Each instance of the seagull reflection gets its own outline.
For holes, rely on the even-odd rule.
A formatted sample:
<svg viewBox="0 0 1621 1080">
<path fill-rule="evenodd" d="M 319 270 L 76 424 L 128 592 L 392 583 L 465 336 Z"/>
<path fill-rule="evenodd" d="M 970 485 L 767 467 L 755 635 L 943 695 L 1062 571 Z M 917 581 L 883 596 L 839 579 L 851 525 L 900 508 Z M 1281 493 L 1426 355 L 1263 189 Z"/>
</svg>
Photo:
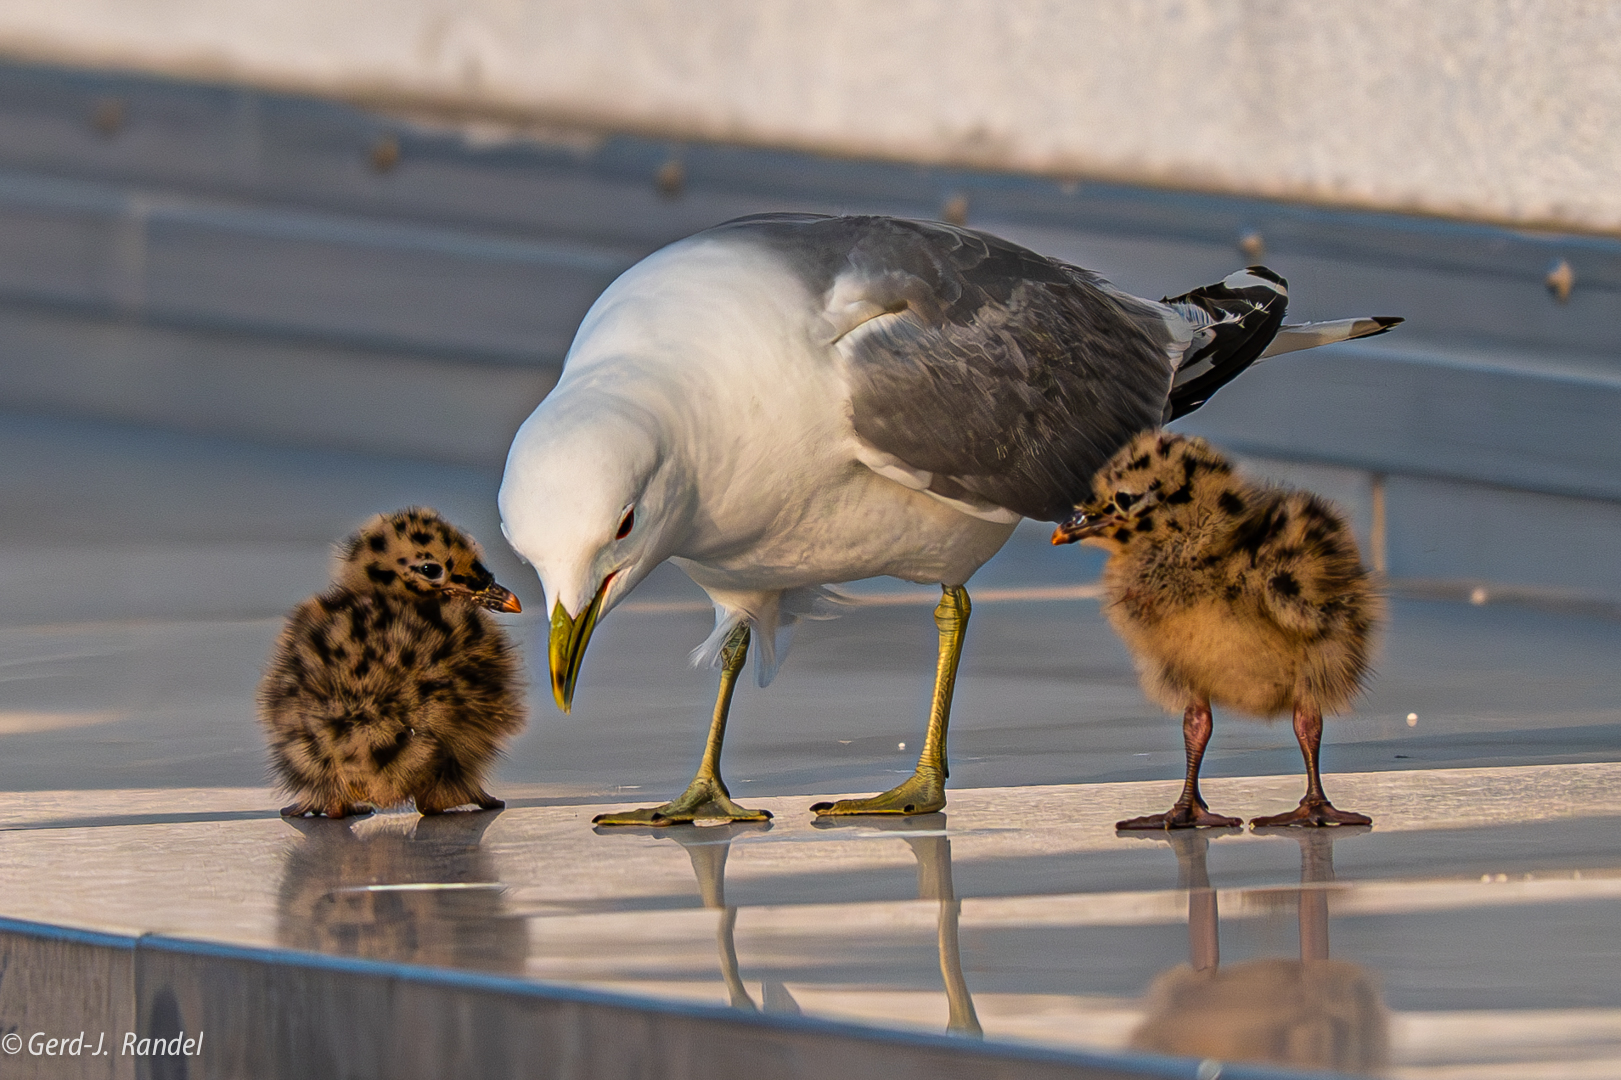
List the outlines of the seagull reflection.
<svg viewBox="0 0 1621 1080">
<path fill-rule="evenodd" d="M 484 812 L 432 816 L 396 815 L 367 820 L 284 819 L 304 836 L 288 853 L 278 898 L 277 942 L 283 947 L 379 960 L 507 972 L 521 972 L 528 952 L 525 920 L 505 911 L 502 887 L 492 855 L 480 845 L 482 835 L 499 814 Z"/>
<path fill-rule="evenodd" d="M 1320 886 L 1333 881 L 1332 844 L 1337 840 L 1369 829 L 1344 826 L 1332 830 L 1258 829 L 1257 834 L 1290 836 L 1301 844 L 1301 888 L 1295 890 L 1300 931 L 1300 959 L 1268 958 L 1220 967 L 1218 903 L 1206 872 L 1207 831 L 1172 831 L 1165 834 L 1179 861 L 1179 887 L 1189 889 L 1189 963 L 1157 976 L 1147 995 L 1147 1016 L 1131 1037 L 1135 1048 L 1177 1055 L 1365 1072 L 1379 1069 L 1388 1057 L 1388 1017 L 1372 973 L 1358 965 L 1329 957 L 1328 891 Z"/>
<path fill-rule="evenodd" d="M 733 1007 L 755 1012 L 758 1008 L 741 980 L 734 936 L 738 909 L 725 903 L 725 869 L 731 843 L 741 835 L 770 831 L 771 822 L 741 822 L 702 827 L 686 824 L 662 827 L 617 826 L 595 828 L 596 834 L 614 836 L 643 835 L 662 840 L 672 840 L 684 848 L 690 858 L 704 907 L 720 911 L 717 929 L 717 948 L 722 976 Z M 798 1014 L 800 1008 L 781 982 L 766 982 L 763 989 L 765 1011 Z"/>
<path fill-rule="evenodd" d="M 955 895 L 946 814 L 936 812 L 917 816 L 891 818 L 874 816 L 849 820 L 819 818 L 813 824 L 820 829 L 862 827 L 897 833 L 910 847 L 916 860 L 919 900 L 938 900 L 937 942 L 940 967 L 948 1004 L 948 1032 L 975 1037 L 983 1036 L 982 1030 L 962 969 L 959 937 L 960 901 Z"/>
</svg>

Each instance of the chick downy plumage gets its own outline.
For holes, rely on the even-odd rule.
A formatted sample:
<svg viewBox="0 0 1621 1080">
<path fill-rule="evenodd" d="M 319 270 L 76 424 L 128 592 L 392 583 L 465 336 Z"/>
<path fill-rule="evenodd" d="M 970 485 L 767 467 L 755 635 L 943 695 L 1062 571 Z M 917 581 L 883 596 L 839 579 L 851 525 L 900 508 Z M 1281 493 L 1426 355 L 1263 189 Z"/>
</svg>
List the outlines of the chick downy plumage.
<svg viewBox="0 0 1621 1080">
<path fill-rule="evenodd" d="M 1314 494 L 1251 483 L 1236 474 L 1224 457 L 1200 439 L 1150 431 L 1134 438 L 1094 478 L 1093 499 L 1055 530 L 1053 543 L 1081 541 L 1107 549 L 1111 555 L 1104 572 L 1104 613 L 1133 654 L 1147 695 L 1170 710 L 1183 710 L 1188 769 L 1184 791 L 1170 812 L 1120 822 L 1121 829 L 1240 825 L 1240 820 L 1211 813 L 1198 790 L 1198 770 L 1212 727 L 1212 703 L 1261 719 L 1291 711 L 1308 774 L 1308 791 L 1295 812 L 1254 820 L 1253 825 L 1369 824 L 1371 818 L 1335 809 L 1323 795 L 1318 766 L 1323 714 L 1343 710 L 1361 689 L 1369 670 L 1370 640 L 1383 610 L 1348 524 L 1330 504 Z"/>
<path fill-rule="evenodd" d="M 338 547 L 331 589 L 298 605 L 289 616 L 258 691 L 259 713 L 267 734 L 274 776 L 297 800 L 281 811 L 285 815 L 323 814 L 335 818 L 414 801 L 419 813 L 433 814 L 470 803 L 489 810 L 504 805 L 484 790 L 484 779 L 505 741 L 525 726 L 520 659 L 506 635 L 484 610 L 519 612 L 517 598 L 495 582 L 475 541 L 430 509 L 411 508 L 373 518 Z"/>
</svg>

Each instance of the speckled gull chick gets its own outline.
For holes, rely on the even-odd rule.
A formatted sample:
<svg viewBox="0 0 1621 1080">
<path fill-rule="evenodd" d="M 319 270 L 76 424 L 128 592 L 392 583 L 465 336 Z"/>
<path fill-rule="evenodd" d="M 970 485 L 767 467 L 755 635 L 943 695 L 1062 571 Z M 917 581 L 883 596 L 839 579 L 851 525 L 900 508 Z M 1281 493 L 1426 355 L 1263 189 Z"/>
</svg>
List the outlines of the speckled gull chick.
<svg viewBox="0 0 1621 1080">
<path fill-rule="evenodd" d="M 718 768 L 727 712 L 752 640 L 760 685 L 772 679 L 795 621 L 827 613 L 830 585 L 879 575 L 941 585 L 939 661 L 927 737 L 914 775 L 886 794 L 813 807 L 819 814 L 926 813 L 945 805 L 947 719 L 970 604 L 964 582 L 1006 542 L 1020 516 L 1058 521 L 1089 493 L 1092 474 L 1133 435 L 1190 411 L 1264 354 L 1380 333 L 1401 320 L 1378 318 L 1283 328 L 1287 294 L 1283 279 L 1259 266 L 1162 303 L 1127 295 L 1097 275 L 975 230 L 891 218 L 777 214 L 739 219 L 677 242 L 636 264 L 606 290 L 582 321 L 557 386 L 522 426 L 511 447 L 500 494 L 503 528 L 512 547 L 538 571 L 551 617 L 549 657 L 555 700 L 567 712 L 592 629 L 658 564 L 672 559 L 710 595 L 717 624 L 694 658 L 722 667 L 722 682 L 702 763 L 688 790 L 670 804 L 602 818 L 604 825 L 767 818 L 732 802 Z"/>
</svg>

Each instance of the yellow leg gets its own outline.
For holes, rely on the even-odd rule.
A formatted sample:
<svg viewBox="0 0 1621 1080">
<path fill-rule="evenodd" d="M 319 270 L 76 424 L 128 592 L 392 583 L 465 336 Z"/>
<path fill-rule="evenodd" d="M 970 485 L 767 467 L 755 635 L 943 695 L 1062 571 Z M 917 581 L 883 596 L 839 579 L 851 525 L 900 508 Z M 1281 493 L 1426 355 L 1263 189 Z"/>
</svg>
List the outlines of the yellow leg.
<svg viewBox="0 0 1621 1080">
<path fill-rule="evenodd" d="M 941 899 L 938 918 L 937 933 L 940 964 L 948 1003 L 948 1033 L 982 1037 L 983 1033 L 962 969 L 959 939 L 959 925 L 961 901 L 956 899 Z"/>
<path fill-rule="evenodd" d="M 928 730 L 918 764 L 912 777 L 885 793 L 866 799 L 851 799 L 813 804 L 811 809 L 819 815 L 892 814 L 920 814 L 938 811 L 946 805 L 944 783 L 949 774 L 946 755 L 946 738 L 955 681 L 971 605 L 965 587 L 944 587 L 942 598 L 934 613 L 940 638 L 938 665 Z"/>
<path fill-rule="evenodd" d="M 593 822 L 600 825 L 621 825 L 660 826 L 697 821 L 763 821 L 771 818 L 769 811 L 746 809 L 733 802 L 721 777 L 719 766 L 728 713 L 738 677 L 745 663 L 750 631 L 744 623 L 731 632 L 722 650 L 723 667 L 720 688 L 702 761 L 694 778 L 684 793 L 674 801 L 659 806 L 622 813 L 598 815 Z"/>
<path fill-rule="evenodd" d="M 983 1033 L 963 971 L 960 951 L 959 928 L 961 901 L 955 896 L 949 838 L 942 835 L 910 837 L 900 832 L 917 860 L 919 899 L 936 899 L 940 904 L 937 926 L 938 955 L 948 1004 L 948 1032 L 980 1037 Z M 946 820 L 942 814 L 938 823 L 942 832 Z"/>
</svg>

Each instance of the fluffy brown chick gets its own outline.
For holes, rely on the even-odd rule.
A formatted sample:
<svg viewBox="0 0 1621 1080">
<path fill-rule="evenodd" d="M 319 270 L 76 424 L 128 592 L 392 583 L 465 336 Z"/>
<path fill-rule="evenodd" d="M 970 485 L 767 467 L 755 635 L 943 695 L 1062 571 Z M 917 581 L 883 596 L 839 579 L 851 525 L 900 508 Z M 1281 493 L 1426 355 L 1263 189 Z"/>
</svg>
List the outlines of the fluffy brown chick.
<svg viewBox="0 0 1621 1080">
<path fill-rule="evenodd" d="M 1094 476 L 1093 499 L 1056 529 L 1054 544 L 1080 541 L 1104 548 L 1111 556 L 1104 570 L 1105 614 L 1134 655 L 1146 694 L 1170 710 L 1183 710 L 1188 769 L 1183 793 L 1170 811 L 1118 823 L 1123 829 L 1240 825 L 1240 820 L 1211 813 L 1198 790 L 1198 771 L 1212 728 L 1211 703 L 1262 719 L 1290 711 L 1309 777 L 1306 796 L 1295 811 L 1253 821 L 1253 826 L 1369 824 L 1370 817 L 1336 810 L 1323 793 L 1318 764 L 1323 715 L 1341 710 L 1358 694 L 1368 673 L 1371 638 L 1382 610 L 1348 524 L 1330 504 L 1313 494 L 1250 483 L 1202 439 L 1150 431 L 1137 436 Z"/>
<path fill-rule="evenodd" d="M 323 814 L 337 818 L 414 801 L 419 813 L 434 814 L 470 803 L 489 810 L 505 805 L 484 791 L 483 781 L 503 742 L 525 726 L 519 657 L 506 635 L 484 610 L 520 612 L 518 599 L 494 581 L 474 540 L 431 509 L 411 508 L 375 517 L 337 547 L 332 587 L 291 611 L 258 692 L 259 714 L 267 734 L 274 776 L 297 800 L 280 812 L 285 815 Z"/>
</svg>

